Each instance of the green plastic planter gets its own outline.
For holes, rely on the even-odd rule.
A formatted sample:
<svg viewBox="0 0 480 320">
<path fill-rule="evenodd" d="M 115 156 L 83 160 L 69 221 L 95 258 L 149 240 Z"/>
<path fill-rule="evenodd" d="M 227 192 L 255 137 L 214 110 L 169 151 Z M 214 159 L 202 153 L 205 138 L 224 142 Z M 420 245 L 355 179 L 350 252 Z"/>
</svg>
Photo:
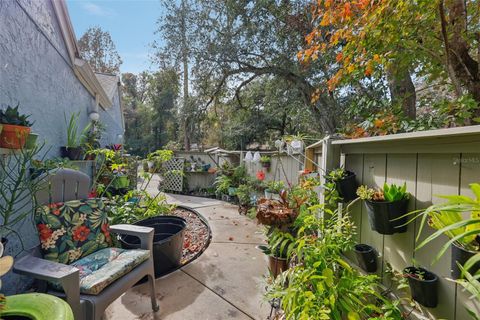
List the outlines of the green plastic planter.
<svg viewBox="0 0 480 320">
<path fill-rule="evenodd" d="M 36 143 L 37 140 L 39 135 L 34 133 L 30 133 L 28 137 L 27 138 L 25 146 L 26 149 L 33 149 L 35 147 Z"/>
<path fill-rule="evenodd" d="M 57 297 L 51 295 L 39 293 L 30 293 L 26 294 L 21 294 L 9 296 L 6 297 L 6 306 L 4 310 L 0 311 L 0 318 L 4 319 L 23 317 L 35 320 L 74 320 L 73 312 L 68 304 L 63 300 Z"/>
</svg>

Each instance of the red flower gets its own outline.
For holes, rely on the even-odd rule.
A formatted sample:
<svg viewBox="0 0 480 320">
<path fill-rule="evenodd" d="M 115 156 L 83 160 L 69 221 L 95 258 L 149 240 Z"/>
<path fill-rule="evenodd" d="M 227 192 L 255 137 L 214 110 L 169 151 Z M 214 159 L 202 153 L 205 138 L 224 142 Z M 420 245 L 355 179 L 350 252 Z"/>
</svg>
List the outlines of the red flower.
<svg viewBox="0 0 480 320">
<path fill-rule="evenodd" d="M 98 197 L 97 196 L 97 192 L 96 190 L 92 190 L 88 195 L 88 197 L 89 199 L 94 198 Z"/>
<path fill-rule="evenodd" d="M 53 232 L 47 225 L 43 224 L 38 224 L 37 227 L 40 237 L 41 241 L 45 241 L 49 239 L 53 233 Z"/>
<path fill-rule="evenodd" d="M 263 181 L 265 178 L 265 174 L 264 172 L 260 170 L 260 172 L 259 170 L 256 174 L 256 177 L 258 180 Z"/>
<path fill-rule="evenodd" d="M 90 233 L 90 231 L 87 226 L 82 225 L 81 226 L 75 227 L 73 230 L 73 239 L 76 241 L 85 241 Z"/>
<path fill-rule="evenodd" d="M 104 223 L 101 225 L 101 229 L 108 243 L 109 242 L 112 240 L 110 238 L 109 225 L 108 223 Z"/>
<path fill-rule="evenodd" d="M 63 202 L 56 202 L 58 203 L 54 203 L 48 204 L 49 209 L 50 207 L 50 212 L 57 216 L 60 215 L 60 211 L 61 210 L 57 209 L 63 205 Z"/>
</svg>

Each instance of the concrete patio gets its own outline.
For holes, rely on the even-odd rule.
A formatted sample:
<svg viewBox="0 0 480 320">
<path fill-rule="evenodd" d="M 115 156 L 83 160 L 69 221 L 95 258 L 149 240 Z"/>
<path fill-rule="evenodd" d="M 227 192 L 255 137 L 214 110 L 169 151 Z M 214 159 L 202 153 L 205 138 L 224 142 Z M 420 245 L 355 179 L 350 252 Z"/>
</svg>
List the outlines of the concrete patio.
<svg viewBox="0 0 480 320">
<path fill-rule="evenodd" d="M 157 280 L 157 295 L 160 305 L 160 311 L 154 314 L 150 308 L 150 302 L 146 285 L 141 285 L 130 290 L 112 304 L 106 311 L 105 318 L 110 320 L 143 319 L 181 320 L 200 319 L 204 320 L 223 319 L 266 319 L 270 310 L 269 304 L 264 300 L 263 295 L 265 284 L 264 275 L 267 271 L 267 261 L 263 253 L 255 247 L 263 241 L 263 235 L 260 227 L 255 222 L 244 216 L 239 215 L 236 206 L 218 200 L 192 197 L 180 195 L 168 195 L 169 202 L 190 207 L 201 213 L 208 221 L 212 230 L 213 237 L 210 246 L 198 259 L 180 270 Z"/>
</svg>

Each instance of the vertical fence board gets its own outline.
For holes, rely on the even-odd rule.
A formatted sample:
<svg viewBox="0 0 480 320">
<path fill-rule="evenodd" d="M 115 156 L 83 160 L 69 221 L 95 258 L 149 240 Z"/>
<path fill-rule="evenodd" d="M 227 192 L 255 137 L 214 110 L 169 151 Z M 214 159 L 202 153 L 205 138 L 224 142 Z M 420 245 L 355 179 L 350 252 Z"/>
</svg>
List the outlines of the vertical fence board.
<svg viewBox="0 0 480 320">
<path fill-rule="evenodd" d="M 370 187 L 377 188 L 383 186 L 385 181 L 386 163 L 386 154 L 364 154 L 363 184 Z M 383 269 L 382 271 L 384 252 L 384 236 L 371 229 L 368 219 L 368 215 L 365 208 L 362 209 L 361 234 L 361 242 L 372 246 L 376 249 L 380 256 L 378 260 L 378 265 L 379 267 L 377 273 L 382 276 Z"/>
<path fill-rule="evenodd" d="M 475 153 L 473 154 L 462 154 L 461 159 L 457 159 L 461 165 L 460 188 L 460 194 L 475 198 L 469 187 L 469 184 L 474 183 L 480 183 L 480 153 Z M 470 317 L 466 309 L 470 309 L 480 315 L 480 306 L 478 301 L 474 301 L 469 298 L 471 294 L 464 290 L 461 285 L 457 285 L 456 310 L 455 319 L 459 320 L 462 319 L 469 319 Z"/>
<path fill-rule="evenodd" d="M 446 194 L 458 194 L 460 168 L 459 163 L 455 164 L 453 159 L 459 158 L 459 154 L 419 154 L 418 159 L 417 190 L 417 208 L 425 208 L 434 203 L 439 203 L 443 201 L 434 195 Z M 455 291 L 455 285 L 451 282 L 447 281 L 444 277 L 450 277 L 450 259 L 451 255 L 449 251 L 436 263 L 431 265 L 432 261 L 444 243 L 448 241 L 447 237 L 442 235 L 438 240 L 432 242 L 423 248 L 415 252 L 415 259 L 420 265 L 424 266 L 438 275 L 440 279 L 439 284 L 439 304 L 437 308 L 428 310 L 431 314 L 438 318 L 449 319 L 454 319 Z M 421 241 L 433 233 L 433 230 L 426 225 L 423 230 L 419 241 Z M 419 220 L 416 224 L 416 235 L 419 233 Z"/>
<path fill-rule="evenodd" d="M 356 175 L 357 184 L 361 185 L 363 180 L 363 166 L 364 168 L 363 155 L 361 154 L 357 154 L 353 155 L 347 155 L 345 161 L 345 169 L 354 172 Z M 361 240 L 361 236 L 362 216 L 363 204 L 361 201 L 357 201 L 350 209 L 349 213 L 351 220 L 357 228 L 355 237 L 355 241 L 360 244 Z M 345 255 L 353 261 L 357 261 L 353 252 L 349 252 Z"/>
<path fill-rule="evenodd" d="M 411 264 L 414 253 L 415 225 L 412 224 L 407 227 L 407 232 L 384 236 L 384 262 L 383 270 L 385 271 L 387 266 L 384 264 L 389 263 L 394 270 L 401 271 L 407 266 Z M 407 184 L 407 190 L 411 195 L 408 211 L 411 211 L 415 209 L 416 184 L 417 154 L 389 154 L 387 157 L 387 183 L 393 183 L 400 185 Z"/>
<path fill-rule="evenodd" d="M 356 179 L 359 186 L 363 183 L 363 172 L 364 162 L 362 154 L 356 154 L 354 155 L 347 155 L 345 163 L 345 169 L 354 172 L 356 175 Z M 351 208 L 350 215 L 351 219 L 357 227 L 357 233 L 356 238 L 357 242 L 360 242 L 361 236 L 361 230 L 362 216 L 363 204 L 361 201 L 357 201 Z"/>
</svg>

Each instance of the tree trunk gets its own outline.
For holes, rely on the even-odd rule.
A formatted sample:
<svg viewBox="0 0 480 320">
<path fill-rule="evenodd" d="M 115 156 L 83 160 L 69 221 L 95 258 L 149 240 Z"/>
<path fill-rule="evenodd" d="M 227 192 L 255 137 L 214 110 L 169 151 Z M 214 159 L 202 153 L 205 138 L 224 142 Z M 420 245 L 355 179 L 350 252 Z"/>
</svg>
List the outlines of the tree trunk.
<svg viewBox="0 0 480 320">
<path fill-rule="evenodd" d="M 182 5 L 182 19 L 181 23 L 182 37 L 182 53 L 183 75 L 183 120 L 184 142 L 184 147 L 186 151 L 189 151 L 191 142 L 190 140 L 189 119 L 190 112 L 189 111 L 189 86 L 188 53 L 188 48 L 186 32 L 186 23 L 187 23 L 185 15 L 186 15 L 186 0 L 182 0 L 181 7 Z"/>
<path fill-rule="evenodd" d="M 395 105 L 400 105 L 405 116 L 410 119 L 415 120 L 416 116 L 416 94 L 414 85 L 409 71 L 405 69 L 398 69 L 394 65 L 387 67 L 387 77 L 391 98 L 392 103 Z"/>
<path fill-rule="evenodd" d="M 470 45 L 466 39 L 467 21 L 467 12 L 464 0 L 448 0 L 445 7 L 443 0 L 439 4 L 439 10 L 444 44 L 446 55 L 447 70 L 449 70 L 449 76 L 454 84 L 458 83 L 463 87 L 458 90 L 460 94 L 464 91 L 468 92 L 480 105 L 480 78 L 478 61 L 474 60 L 470 54 Z M 478 108 L 476 114 L 480 116 L 480 108 Z M 473 24 L 479 21 L 472 21 Z"/>
</svg>

